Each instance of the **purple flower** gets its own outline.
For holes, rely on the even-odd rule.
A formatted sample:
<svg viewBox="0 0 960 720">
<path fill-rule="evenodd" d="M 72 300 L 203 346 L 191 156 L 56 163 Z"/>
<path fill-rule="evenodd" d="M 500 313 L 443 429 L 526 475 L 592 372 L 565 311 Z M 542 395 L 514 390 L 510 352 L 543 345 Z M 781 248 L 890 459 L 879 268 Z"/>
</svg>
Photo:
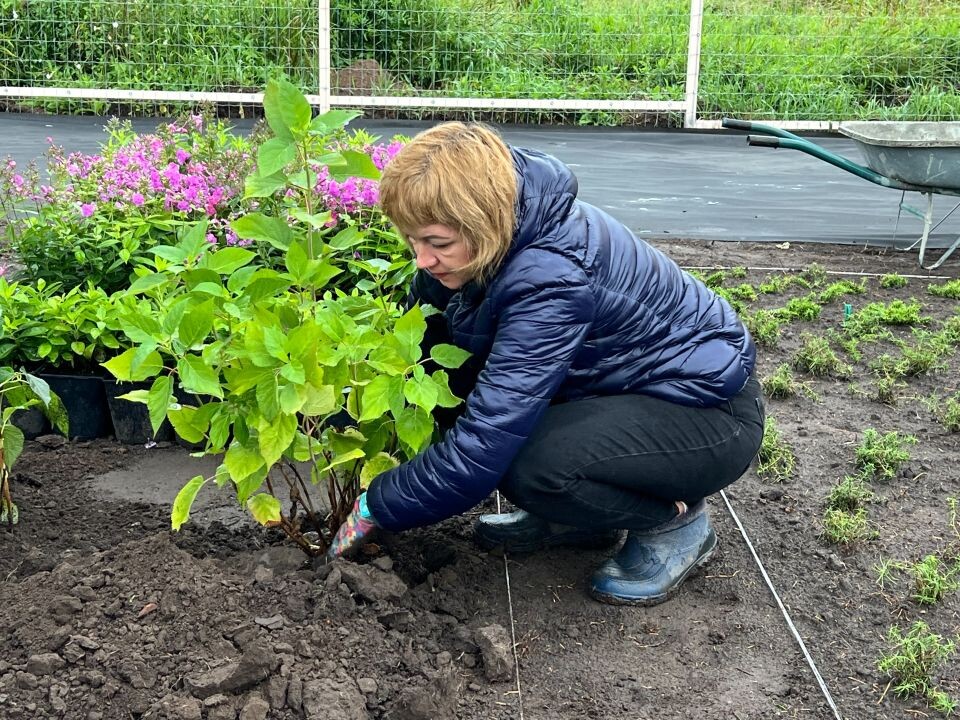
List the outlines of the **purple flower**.
<svg viewBox="0 0 960 720">
<path fill-rule="evenodd" d="M 182 149 L 178 148 L 175 154 L 177 162 L 182 165 L 188 160 L 190 159 L 191 155 L 190 153 Z"/>
<path fill-rule="evenodd" d="M 90 217 L 96 212 L 97 208 L 96 203 L 85 203 L 80 206 L 81 215 L 84 217 Z"/>
<path fill-rule="evenodd" d="M 143 205 L 145 201 L 144 196 L 139 192 L 134 192 L 131 197 L 131 203 L 135 206 L 139 207 Z"/>
</svg>

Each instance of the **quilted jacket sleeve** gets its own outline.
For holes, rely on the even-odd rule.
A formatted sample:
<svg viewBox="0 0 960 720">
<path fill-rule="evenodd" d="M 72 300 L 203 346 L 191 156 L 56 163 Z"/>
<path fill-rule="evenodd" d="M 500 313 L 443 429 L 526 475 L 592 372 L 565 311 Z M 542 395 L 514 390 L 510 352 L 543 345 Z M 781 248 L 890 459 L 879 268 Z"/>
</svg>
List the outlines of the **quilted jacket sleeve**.
<svg viewBox="0 0 960 720">
<path fill-rule="evenodd" d="M 532 252 L 520 268 L 511 267 L 509 286 L 499 294 L 498 311 L 499 318 L 492 349 L 475 387 L 466 400 L 466 410 L 445 438 L 408 462 L 376 478 L 368 490 L 368 505 L 380 527 L 395 531 L 431 524 L 468 510 L 492 492 L 549 405 L 580 348 L 594 316 L 594 299 L 583 271 L 573 263 L 549 253 Z"/>
</svg>

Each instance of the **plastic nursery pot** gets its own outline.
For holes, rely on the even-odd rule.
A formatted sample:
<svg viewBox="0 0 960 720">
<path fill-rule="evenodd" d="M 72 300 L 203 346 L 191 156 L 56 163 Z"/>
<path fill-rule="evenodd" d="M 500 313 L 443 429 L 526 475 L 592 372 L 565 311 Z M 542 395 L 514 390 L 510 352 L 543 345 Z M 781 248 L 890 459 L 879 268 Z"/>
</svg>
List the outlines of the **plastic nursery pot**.
<svg viewBox="0 0 960 720">
<path fill-rule="evenodd" d="M 11 417 L 11 423 L 23 432 L 25 439 L 31 440 L 42 435 L 47 434 L 52 430 L 48 420 L 38 408 L 29 408 L 24 410 L 20 410 L 14 413 Z"/>
<path fill-rule="evenodd" d="M 104 438 L 110 436 L 113 430 L 103 380 L 100 376 L 77 375 L 41 374 L 40 377 L 47 382 L 51 390 L 59 396 L 67 413 L 69 424 L 69 439 L 87 439 Z"/>
<path fill-rule="evenodd" d="M 123 444 L 145 444 L 151 441 L 170 441 L 174 435 L 168 420 L 163 422 L 155 437 L 153 432 L 148 409 L 145 404 L 123 399 L 119 397 L 133 390 L 142 389 L 149 390 L 151 383 L 121 383 L 112 378 L 104 378 L 104 384 L 108 408 L 116 440 Z"/>
</svg>

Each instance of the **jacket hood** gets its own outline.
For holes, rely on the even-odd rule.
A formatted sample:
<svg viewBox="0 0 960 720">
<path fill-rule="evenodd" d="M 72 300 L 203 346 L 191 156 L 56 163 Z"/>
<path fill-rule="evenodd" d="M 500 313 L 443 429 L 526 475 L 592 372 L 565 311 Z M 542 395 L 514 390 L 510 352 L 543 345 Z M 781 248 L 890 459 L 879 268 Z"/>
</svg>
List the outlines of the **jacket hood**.
<svg viewBox="0 0 960 720">
<path fill-rule="evenodd" d="M 551 235 L 567 216 L 576 198 L 578 190 L 577 180 L 568 167 L 555 158 L 538 151 L 520 148 L 511 148 L 518 184 L 514 246 L 511 250 L 511 254 L 537 238 Z"/>
</svg>

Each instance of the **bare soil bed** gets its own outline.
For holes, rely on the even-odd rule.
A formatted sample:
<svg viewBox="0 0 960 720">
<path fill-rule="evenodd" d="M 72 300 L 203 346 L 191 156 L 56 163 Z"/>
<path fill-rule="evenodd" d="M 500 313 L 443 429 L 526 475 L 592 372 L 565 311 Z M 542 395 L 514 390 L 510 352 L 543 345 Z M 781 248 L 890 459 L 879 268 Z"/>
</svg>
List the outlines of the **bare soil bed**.
<svg viewBox="0 0 960 720">
<path fill-rule="evenodd" d="M 194 523 L 178 534 L 168 531 L 169 506 L 120 500 L 96 494 L 93 480 L 106 472 L 128 469 L 131 486 L 138 482 L 137 463 L 183 449 L 124 447 L 110 441 L 62 443 L 31 441 L 12 476 L 21 524 L 0 532 L 0 718 L 96 718 L 397 720 L 521 718 L 546 720 L 687 718 L 703 720 L 834 717 L 721 497 L 710 498 L 721 546 L 717 558 L 690 580 L 676 598 L 652 609 L 618 608 L 595 604 L 585 593 L 586 578 L 605 553 L 562 551 L 509 558 L 509 598 L 502 555 L 479 552 L 469 541 L 476 514 L 495 509 L 494 502 L 438 526 L 383 538 L 376 556 L 315 568 L 278 536 L 249 526 Z M 955 591 L 929 607 L 915 602 L 909 573 L 896 570 L 881 587 L 873 566 L 884 559 L 913 563 L 950 545 L 947 498 L 960 496 L 960 433 L 950 433 L 938 419 L 945 398 L 957 393 L 960 364 L 956 347 L 939 371 L 911 377 L 886 404 L 877 400 L 873 358 L 899 349 L 887 341 L 863 346 L 850 378 L 819 378 L 796 372 L 811 392 L 768 402 L 768 409 L 798 460 L 791 479 L 773 484 L 752 470 L 726 493 L 846 720 L 938 716 L 922 699 L 898 699 L 877 664 L 892 624 L 905 629 L 918 619 L 946 638 L 960 635 L 960 599 Z M 799 273 L 815 262 L 827 271 L 920 274 L 913 255 L 845 247 L 750 245 L 674 241 L 660 245 L 685 266 L 747 267 L 746 278 L 725 280 L 725 287 Z M 867 427 L 917 437 L 895 478 L 870 485 L 876 497 L 865 505 L 874 537 L 844 546 L 827 543 L 822 524 L 827 496 L 842 478 L 855 473 L 855 452 Z M 869 303 L 916 297 L 932 331 L 957 312 L 960 303 L 928 293 L 929 279 L 911 278 L 905 288 L 886 290 L 870 275 L 864 292 L 826 303 L 818 320 L 785 323 L 779 344 L 759 350 L 760 378 L 793 359 L 806 333 L 823 336 L 843 325 L 845 302 L 854 313 Z M 750 310 L 780 308 L 811 289 L 795 285 L 747 304 Z M 943 691 L 960 698 L 960 660 L 953 656 L 933 677 Z M 958 262 L 948 262 L 937 274 L 958 277 Z M 896 328 L 895 336 L 910 340 L 910 328 Z"/>
</svg>

